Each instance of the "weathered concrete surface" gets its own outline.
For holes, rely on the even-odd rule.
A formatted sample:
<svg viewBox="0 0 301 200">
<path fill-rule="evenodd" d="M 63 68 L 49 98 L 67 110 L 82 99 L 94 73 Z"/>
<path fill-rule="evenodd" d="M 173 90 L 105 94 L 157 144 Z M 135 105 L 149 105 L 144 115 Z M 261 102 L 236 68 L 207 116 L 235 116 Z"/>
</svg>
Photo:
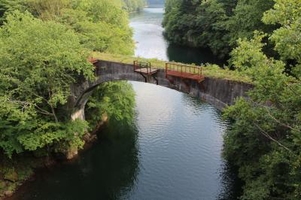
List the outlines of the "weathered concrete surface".
<svg viewBox="0 0 301 200">
<path fill-rule="evenodd" d="M 221 110 L 228 105 L 232 105 L 237 97 L 243 96 L 246 97 L 246 92 L 253 87 L 252 85 L 240 82 L 206 77 L 204 81 L 200 83 L 193 80 L 186 80 L 176 77 L 170 77 L 166 78 L 165 71 L 161 68 L 156 75 L 159 85 L 180 91 L 185 93 L 189 93 L 190 95 L 201 99 L 211 104 Z M 72 118 L 76 119 L 77 118 L 84 119 L 84 111 L 85 105 L 94 88 L 100 84 L 108 81 L 127 80 L 145 82 L 145 80 L 142 75 L 134 72 L 134 65 L 107 61 L 99 61 L 95 63 L 95 73 L 98 79 L 93 82 L 84 81 L 81 83 L 76 84 L 71 87 L 72 93 L 73 94 L 70 101 L 74 108 Z M 156 80 L 149 76 L 148 81 L 150 83 L 156 84 Z"/>
<path fill-rule="evenodd" d="M 206 77 L 204 83 L 203 81 L 204 91 L 200 91 L 196 89 L 194 91 L 194 96 L 198 97 L 207 102 L 211 104 L 220 110 L 224 109 L 226 106 L 235 104 L 234 103 L 236 98 L 241 97 L 247 97 L 247 96 L 246 92 L 250 90 L 253 86 L 252 85 L 241 82 L 234 81 L 221 79 L 212 78 Z M 199 96 L 195 94 L 199 92 Z"/>
</svg>

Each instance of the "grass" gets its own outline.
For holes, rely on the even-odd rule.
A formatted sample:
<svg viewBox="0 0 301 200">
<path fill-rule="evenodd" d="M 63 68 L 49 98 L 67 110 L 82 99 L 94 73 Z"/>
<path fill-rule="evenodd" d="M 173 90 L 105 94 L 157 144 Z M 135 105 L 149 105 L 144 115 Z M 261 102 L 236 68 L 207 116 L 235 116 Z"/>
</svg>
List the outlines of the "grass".
<svg viewBox="0 0 301 200">
<path fill-rule="evenodd" d="M 219 67 L 219 66 L 215 64 L 210 64 L 208 63 L 203 66 L 202 65 L 203 69 L 202 71 L 204 76 L 209 77 L 235 81 L 247 83 L 251 83 L 251 82 L 250 78 L 243 74 L 238 72 L 239 71 L 234 71 L 227 69 L 223 69 Z M 152 67 L 164 69 L 166 61 L 164 61 L 152 58 L 153 59 L 148 59 L 144 58 L 131 56 L 112 54 L 96 52 L 93 52 L 91 57 L 96 58 L 102 60 L 117 62 L 129 64 L 131 64 L 136 60 L 146 62 L 150 62 L 152 66 Z M 192 63 L 191 66 L 196 66 L 196 65 Z M 177 64 L 181 64 L 183 63 L 179 63 Z M 177 62 L 172 62 L 175 63 Z"/>
</svg>

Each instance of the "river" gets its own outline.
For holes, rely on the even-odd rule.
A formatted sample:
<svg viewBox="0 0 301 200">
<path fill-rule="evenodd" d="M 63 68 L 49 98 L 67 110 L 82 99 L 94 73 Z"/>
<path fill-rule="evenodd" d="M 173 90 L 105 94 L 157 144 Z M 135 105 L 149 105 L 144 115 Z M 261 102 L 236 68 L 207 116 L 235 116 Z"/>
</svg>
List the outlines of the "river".
<svg viewBox="0 0 301 200">
<path fill-rule="evenodd" d="M 100 200 L 104 199 L 113 200 L 127 199 L 132 200 L 199 200 L 234 199 L 234 188 L 230 173 L 221 157 L 221 151 L 223 143 L 223 135 L 227 126 L 227 122 L 223 121 L 218 110 L 206 103 L 200 101 L 185 94 L 170 89 L 155 85 L 136 82 L 131 82 L 136 92 L 136 122 L 130 126 L 124 126 L 112 124 L 101 133 L 101 138 L 97 144 L 83 153 L 73 162 L 56 166 L 50 169 L 46 169 L 37 174 L 35 181 L 26 184 L 14 199 L 31 200 Z"/>
<path fill-rule="evenodd" d="M 164 12 L 164 7 L 157 6 L 153 7 L 146 8 L 140 13 L 135 13 L 130 15 L 130 25 L 134 31 L 134 38 L 136 45 L 135 56 L 147 58 L 155 58 L 166 61 L 173 61 L 191 64 L 192 63 L 199 65 L 206 63 L 214 63 L 222 66 L 225 62 L 224 60 L 220 60 L 215 56 L 207 49 L 200 49 L 188 47 L 179 46 L 174 44 L 169 44 L 163 36 L 163 27 L 161 26 L 163 18 Z"/>
<path fill-rule="evenodd" d="M 48 169 L 44 169 L 36 175 L 35 180 L 24 185 L 20 191 L 12 199 L 33 200 L 120 200 L 124 199 L 135 200 L 229 200 L 236 199 L 237 184 L 226 164 L 221 157 L 223 142 L 223 135 L 229 123 L 222 119 L 219 111 L 210 105 L 180 92 L 151 84 L 131 82 L 136 93 L 135 122 L 131 125 L 111 124 L 102 131 L 99 141 L 90 149 L 80 154 L 79 158 L 71 162 L 61 164 Z M 131 18 L 131 26 L 134 27 L 137 44 L 136 55 L 147 57 L 154 57 L 165 60 L 171 60 L 171 55 L 168 44 L 161 35 L 163 30 L 160 26 L 163 8 L 146 8 L 144 12 Z M 151 41 L 144 39 L 142 35 L 152 38 Z"/>
</svg>

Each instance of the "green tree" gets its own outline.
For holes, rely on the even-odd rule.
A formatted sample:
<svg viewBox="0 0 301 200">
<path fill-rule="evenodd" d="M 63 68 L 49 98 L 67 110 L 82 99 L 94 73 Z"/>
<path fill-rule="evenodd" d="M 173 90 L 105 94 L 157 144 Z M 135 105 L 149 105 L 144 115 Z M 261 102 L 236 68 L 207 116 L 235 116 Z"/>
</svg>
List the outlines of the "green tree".
<svg viewBox="0 0 301 200">
<path fill-rule="evenodd" d="M 53 1 L 47 0 L 25 0 L 27 7 L 33 15 L 40 18 L 40 19 L 47 20 L 56 20 L 56 18 L 62 15 L 63 9 L 68 8 L 70 8 L 72 0 L 51 0 Z"/>
<path fill-rule="evenodd" d="M 110 122 L 116 123 L 117 122 L 120 124 L 132 123 L 133 121 L 135 102 L 135 93 L 130 83 L 123 81 L 117 82 L 110 82 L 104 83 L 97 87 L 93 93 L 87 104 L 86 114 L 87 113 L 86 117 L 90 124 L 96 124 L 102 120 L 102 118 L 106 118 Z M 96 127 L 90 127 L 93 129 Z"/>
<path fill-rule="evenodd" d="M 82 44 L 86 47 L 94 51 L 131 55 L 133 54 L 134 47 L 134 43 L 132 39 L 132 31 L 128 25 L 128 18 L 126 12 L 122 8 L 122 2 L 119 0 L 102 0 L 100 1 L 96 0 L 92 0 L 78 1 L 76 0 L 72 8 L 64 10 L 62 15 L 58 21 L 68 26 L 74 30 L 78 33 Z"/>
<path fill-rule="evenodd" d="M 164 16 L 163 25 L 165 28 L 165 35 L 170 42 L 182 45 L 205 48 L 209 47 L 213 53 L 221 57 L 227 57 L 230 52 L 236 45 L 237 38 L 251 38 L 255 30 L 271 33 L 277 26 L 268 24 L 264 24 L 261 20 L 263 13 L 272 7 L 274 3 L 273 0 L 262 1 L 258 0 L 251 1 L 247 0 L 243 0 L 239 1 L 235 0 L 198 0 L 190 1 L 182 0 L 178 1 L 172 0 L 167 0 L 165 4 L 166 6 L 166 12 Z M 270 44 L 267 49 L 267 50 L 271 50 Z"/>
<path fill-rule="evenodd" d="M 221 4 L 222 4 L 223 7 L 227 16 L 229 16 L 229 17 L 233 15 L 233 12 L 237 4 L 238 0 L 218 0 L 217 2 Z"/>
<path fill-rule="evenodd" d="M 301 45 L 301 40 L 299 36 L 301 31 L 301 2 L 297 0 L 289 0 L 283 1 L 275 0 L 275 4 L 274 8 L 265 13 L 263 20 L 266 24 L 272 24 L 280 27 L 274 31 L 270 39 L 274 43 L 275 49 L 278 53 L 282 61 L 286 62 L 286 69 L 288 69 L 290 73 L 300 79 L 301 69 L 301 57 L 300 53 Z"/>
<path fill-rule="evenodd" d="M 0 0 L 0 25 L 2 25 L 5 20 L 5 18 L 7 14 L 8 13 L 15 10 L 25 10 L 26 6 L 25 7 L 25 2 L 22 0 L 13 0 L 15 1 L 7 0 Z"/>
<path fill-rule="evenodd" d="M 255 0 L 251 1 L 247 0 L 240 0 L 233 11 L 233 16 L 231 16 L 226 24 L 228 30 L 230 35 L 229 37 L 230 41 L 229 42 L 230 46 L 234 47 L 236 44 L 236 40 L 240 38 L 246 38 L 250 39 L 253 35 L 253 31 L 257 30 L 258 31 L 262 31 L 266 33 L 271 33 L 275 28 L 274 26 L 268 25 L 262 22 L 263 13 L 268 10 L 271 9 L 274 4 L 274 0 L 265 0 L 267 1 Z"/>
<path fill-rule="evenodd" d="M 47 146 L 55 148 L 55 144 L 60 143 L 60 146 L 82 146 L 81 137 L 88 125 L 84 122 L 71 122 L 62 108 L 65 105 L 70 94 L 70 85 L 75 82 L 78 77 L 83 75 L 87 78 L 93 78 L 93 66 L 87 62 L 88 52 L 82 47 L 76 34 L 62 25 L 51 21 L 45 22 L 35 18 L 29 13 L 21 13 L 17 11 L 7 16 L 7 23 L 0 30 L 0 42 L 1 46 L 0 51 L 0 86 L 1 94 L 0 99 L 1 139 L 0 146 L 7 155 L 11 157 L 14 152 L 18 153 L 27 150 L 33 151 Z"/>
<path fill-rule="evenodd" d="M 211 0 L 209 1 L 203 1 L 197 9 L 196 26 L 195 30 L 197 30 L 194 35 L 197 41 L 197 46 L 204 47 L 209 47 L 214 54 L 222 58 L 226 56 L 229 53 L 230 49 L 228 44 L 229 36 L 228 32 L 225 27 L 225 23 L 227 22 L 228 18 L 224 5 L 217 0 Z"/>
<path fill-rule="evenodd" d="M 165 4 L 165 11 L 164 18 L 162 24 L 165 29 L 164 34 L 168 40 L 174 43 L 178 43 L 176 44 L 182 43 L 182 36 L 177 32 L 181 31 L 181 28 L 179 23 L 176 23 L 176 19 L 180 19 L 181 16 L 180 11 L 180 1 L 174 0 L 167 0 Z"/>
<path fill-rule="evenodd" d="M 129 13 L 134 12 L 138 12 L 142 10 L 146 5 L 146 1 L 144 0 L 123 0 L 125 5 L 124 4 L 125 11 L 126 9 Z"/>
<path fill-rule="evenodd" d="M 239 175 L 245 182 L 243 199 L 270 199 L 275 198 L 300 199 L 300 192 L 300 148 L 301 120 L 300 116 L 301 106 L 299 98 L 301 94 L 301 81 L 294 78 L 283 74 L 285 63 L 268 58 L 262 53 L 261 46 L 256 39 L 249 42 L 245 41 L 241 41 L 239 47 L 236 49 L 239 54 L 234 54 L 233 59 L 237 60 L 236 64 L 239 63 L 250 67 L 243 68 L 244 72 L 253 78 L 254 88 L 249 94 L 250 99 L 241 99 L 237 101 L 235 105 L 227 108 L 224 115 L 231 118 L 235 121 L 225 136 L 225 143 L 224 154 L 229 161 L 239 167 Z"/>
<path fill-rule="evenodd" d="M 301 75 L 300 42 L 295 36 L 301 34 L 300 23 L 301 19 L 300 8 L 300 1 L 296 0 L 288 0 L 284 1 L 276 0 L 274 7 L 265 13 L 263 21 L 268 24 L 281 26 L 274 31 L 269 38 L 275 45 L 275 51 L 280 54 L 280 59 L 276 60 L 265 55 L 263 49 L 264 44 L 261 42 L 264 36 L 257 33 L 253 39 L 249 40 L 240 40 L 237 48 L 232 51 L 232 62 L 241 72 L 251 76 L 254 83 L 254 89 L 250 91 L 248 99 L 239 99 L 234 106 L 229 107 L 225 112 L 225 116 L 234 120 L 232 125 L 225 136 L 225 142 L 224 155 L 228 160 L 239 168 L 239 175 L 245 183 L 243 196 L 242 199 L 301 199 L 301 141 L 301 105 L 300 101 L 301 91 L 301 83 L 300 79 Z M 293 70 L 293 77 L 283 72 L 288 64 L 287 60 L 294 60 Z"/>
<path fill-rule="evenodd" d="M 80 43 L 93 51 L 132 55 L 134 51 L 134 43 L 132 39 L 133 33 L 129 26 L 128 17 L 127 13 L 123 8 L 124 2 L 121 0 L 62 0 L 64 1 L 56 0 L 55 1 L 49 0 L 31 0 L 19 1 L 12 3 L 11 1 L 1 0 L 0 3 L 0 13 L 3 12 L 8 13 L 14 10 L 18 10 L 22 11 L 27 10 L 36 17 L 46 21 L 55 21 L 63 24 L 77 33 L 80 39 Z M 0 16 L 0 24 L 1 22 L 1 14 Z M 3 21 L 5 15 L 2 18 Z"/>
</svg>

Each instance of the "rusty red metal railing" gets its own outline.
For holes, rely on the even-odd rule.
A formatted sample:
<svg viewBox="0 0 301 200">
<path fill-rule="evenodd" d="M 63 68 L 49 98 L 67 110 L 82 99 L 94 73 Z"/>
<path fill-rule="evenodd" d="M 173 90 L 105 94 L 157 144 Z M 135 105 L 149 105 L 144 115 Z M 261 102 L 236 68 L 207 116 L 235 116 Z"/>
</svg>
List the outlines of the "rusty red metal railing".
<svg viewBox="0 0 301 200">
<path fill-rule="evenodd" d="M 199 82 L 200 82 L 205 79 L 204 78 L 202 70 L 202 67 L 189 65 L 174 63 L 172 63 L 168 62 L 170 63 L 165 63 L 166 78 L 168 76 L 173 76 L 188 79 L 196 80 Z"/>
</svg>

